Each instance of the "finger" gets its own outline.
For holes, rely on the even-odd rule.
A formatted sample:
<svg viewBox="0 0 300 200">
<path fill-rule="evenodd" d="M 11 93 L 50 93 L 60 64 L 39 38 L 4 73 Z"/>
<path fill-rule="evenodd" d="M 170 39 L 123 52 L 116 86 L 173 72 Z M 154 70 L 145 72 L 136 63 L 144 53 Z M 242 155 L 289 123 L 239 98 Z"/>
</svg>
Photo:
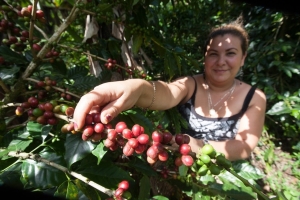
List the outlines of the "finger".
<svg viewBox="0 0 300 200">
<path fill-rule="evenodd" d="M 91 91 L 91 92 L 81 97 L 75 108 L 73 119 L 75 123 L 75 130 L 82 129 L 83 127 L 85 122 L 85 118 L 88 113 L 96 107 L 105 104 L 105 100 L 101 95 L 94 91 Z"/>
<path fill-rule="evenodd" d="M 101 122 L 105 124 L 109 123 L 110 121 L 123 111 L 131 108 L 135 105 L 129 101 L 126 97 L 127 96 L 123 96 L 118 99 L 109 103 L 105 106 L 102 108 L 100 118 Z"/>
</svg>

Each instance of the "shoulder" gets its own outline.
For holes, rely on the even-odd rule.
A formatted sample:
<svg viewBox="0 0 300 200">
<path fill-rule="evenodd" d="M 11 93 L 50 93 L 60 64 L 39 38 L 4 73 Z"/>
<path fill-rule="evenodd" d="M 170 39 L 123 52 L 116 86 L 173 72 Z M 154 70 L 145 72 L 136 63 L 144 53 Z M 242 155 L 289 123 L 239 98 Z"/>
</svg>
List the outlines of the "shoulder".
<svg viewBox="0 0 300 200">
<path fill-rule="evenodd" d="M 251 87 L 255 87 L 255 90 L 252 98 L 250 104 L 250 106 L 254 106 L 259 107 L 264 110 L 265 110 L 266 104 L 266 96 L 265 94 L 261 89 L 254 86 L 252 86 L 248 84 L 246 84 L 246 87 L 249 88 L 250 91 Z"/>
</svg>

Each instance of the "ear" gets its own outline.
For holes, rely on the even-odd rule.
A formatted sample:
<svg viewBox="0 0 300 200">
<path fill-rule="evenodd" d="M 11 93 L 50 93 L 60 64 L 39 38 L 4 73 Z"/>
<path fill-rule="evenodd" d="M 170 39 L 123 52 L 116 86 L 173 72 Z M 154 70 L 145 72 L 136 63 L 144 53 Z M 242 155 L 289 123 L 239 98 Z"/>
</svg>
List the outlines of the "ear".
<svg viewBox="0 0 300 200">
<path fill-rule="evenodd" d="M 243 66 L 246 58 L 247 56 L 247 51 L 242 57 L 241 61 L 241 65 L 239 66 Z"/>
</svg>

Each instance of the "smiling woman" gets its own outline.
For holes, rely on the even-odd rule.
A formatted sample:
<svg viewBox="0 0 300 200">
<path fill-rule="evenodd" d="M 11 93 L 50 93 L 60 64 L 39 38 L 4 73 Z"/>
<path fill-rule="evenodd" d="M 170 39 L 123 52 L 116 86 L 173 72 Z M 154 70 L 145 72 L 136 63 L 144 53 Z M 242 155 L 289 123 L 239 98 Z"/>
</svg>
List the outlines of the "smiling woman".
<svg viewBox="0 0 300 200">
<path fill-rule="evenodd" d="M 121 112 L 136 106 L 156 110 L 164 110 L 176 107 L 189 124 L 188 128 L 181 131 L 190 136 L 190 145 L 193 152 L 198 153 L 200 148 L 206 143 L 210 143 L 218 152 L 222 152 L 228 159 L 235 160 L 248 158 L 258 142 L 261 135 L 264 122 L 266 105 L 266 98 L 264 93 L 260 90 L 236 78 L 242 67 L 247 56 L 248 40 L 248 35 L 243 27 L 241 17 L 237 21 L 218 27 L 212 30 L 208 37 L 204 62 L 204 73 L 186 77 L 181 77 L 171 82 L 155 81 L 150 82 L 140 79 L 132 79 L 121 81 L 105 83 L 98 86 L 93 90 L 81 98 L 75 109 L 74 115 L 75 127 L 80 130 L 84 125 L 85 116 L 92 110 L 101 107 L 101 119 L 102 123 L 108 123 Z"/>
</svg>

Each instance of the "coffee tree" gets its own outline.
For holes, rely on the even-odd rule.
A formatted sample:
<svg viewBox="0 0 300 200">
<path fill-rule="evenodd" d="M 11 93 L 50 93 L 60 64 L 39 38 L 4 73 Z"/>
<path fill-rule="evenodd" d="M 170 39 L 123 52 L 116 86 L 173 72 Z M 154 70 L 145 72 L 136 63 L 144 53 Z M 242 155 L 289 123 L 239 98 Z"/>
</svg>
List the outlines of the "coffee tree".
<svg viewBox="0 0 300 200">
<path fill-rule="evenodd" d="M 180 37 L 174 33 L 173 37 L 168 37 L 164 31 L 159 31 L 164 19 L 157 16 L 160 10 L 167 10 L 170 6 L 185 11 L 181 2 L 155 1 L 99 1 L 95 0 L 59 1 L 13 1 L 5 0 L 0 3 L 1 20 L 0 25 L 0 70 L 1 100 L 0 127 L 1 131 L 0 140 L 0 183 L 34 192 L 38 191 L 68 199 L 180 199 L 241 198 L 252 199 L 257 198 L 268 199 L 254 183 L 263 176 L 256 169 L 244 162 L 234 165 L 208 144 L 199 150 L 199 154 L 192 153 L 189 144 L 189 138 L 180 133 L 180 127 L 186 125 L 174 109 L 163 112 L 153 111 L 145 111 L 139 108 L 133 108 L 123 112 L 109 124 L 102 124 L 99 120 L 99 112 L 86 115 L 85 127 L 80 131 L 75 131 L 72 118 L 75 106 L 81 96 L 101 83 L 132 78 L 142 78 L 146 80 L 158 79 L 169 80 L 177 76 L 194 72 L 198 70 L 197 59 L 178 46 Z M 196 8 L 199 2 L 188 2 L 192 8 Z"/>
</svg>

